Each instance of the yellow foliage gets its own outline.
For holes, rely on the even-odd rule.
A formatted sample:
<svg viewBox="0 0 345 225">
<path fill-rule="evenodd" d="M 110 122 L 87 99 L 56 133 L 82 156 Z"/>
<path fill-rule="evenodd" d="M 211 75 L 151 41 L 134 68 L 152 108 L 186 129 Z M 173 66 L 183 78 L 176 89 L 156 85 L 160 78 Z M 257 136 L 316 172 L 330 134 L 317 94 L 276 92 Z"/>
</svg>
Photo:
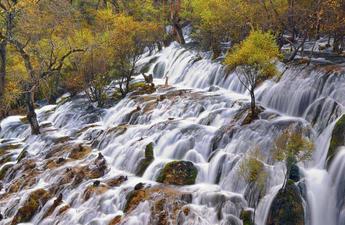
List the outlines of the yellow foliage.
<svg viewBox="0 0 345 225">
<path fill-rule="evenodd" d="M 255 70 L 258 79 L 269 78 L 277 74 L 277 70 L 274 61 L 280 56 L 279 49 L 272 34 L 263 32 L 258 30 L 257 32 L 253 30 L 246 39 L 232 49 L 227 56 L 225 60 L 225 64 L 232 68 L 244 66 L 248 66 Z"/>
</svg>

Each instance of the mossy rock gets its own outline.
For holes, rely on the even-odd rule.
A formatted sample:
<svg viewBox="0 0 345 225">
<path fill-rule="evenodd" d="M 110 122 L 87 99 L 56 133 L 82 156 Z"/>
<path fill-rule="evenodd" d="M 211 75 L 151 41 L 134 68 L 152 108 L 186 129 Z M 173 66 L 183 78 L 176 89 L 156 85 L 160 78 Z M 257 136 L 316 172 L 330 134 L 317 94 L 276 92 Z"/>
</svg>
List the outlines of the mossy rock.
<svg viewBox="0 0 345 225">
<path fill-rule="evenodd" d="M 23 159 L 28 155 L 28 152 L 26 150 L 22 150 L 20 154 L 18 155 L 17 160 L 19 162 Z"/>
<path fill-rule="evenodd" d="M 293 181 L 289 180 L 285 190 L 280 190 L 273 200 L 267 219 L 266 225 L 305 225 L 304 218 L 304 211 L 302 199 L 299 191 L 296 185 L 293 184 Z"/>
<path fill-rule="evenodd" d="M 153 161 L 154 160 L 153 143 L 149 143 L 145 148 L 145 157 L 141 160 L 140 161 L 135 173 L 137 176 L 141 176 L 143 175 L 145 171 L 148 167 Z"/>
<path fill-rule="evenodd" d="M 9 169 L 13 167 L 13 165 L 11 164 L 6 164 L 8 165 L 4 165 L 0 171 L 0 180 L 4 179 Z"/>
<path fill-rule="evenodd" d="M 294 164 L 294 166 L 293 164 L 290 170 L 290 174 L 289 179 L 295 182 L 298 182 L 300 179 L 300 175 L 299 168 L 298 166 Z"/>
<path fill-rule="evenodd" d="M 134 190 L 130 192 L 129 193 L 126 197 L 126 204 L 124 208 L 124 212 L 126 213 L 133 210 L 135 208 L 139 205 L 139 203 L 148 199 L 148 194 L 146 190 L 140 189 L 142 190 Z"/>
<path fill-rule="evenodd" d="M 88 154 L 89 155 L 92 150 L 91 147 L 83 145 L 76 145 L 78 146 L 73 146 L 70 152 L 68 157 L 72 159 L 77 160 L 85 158 Z"/>
<path fill-rule="evenodd" d="M 158 177 L 157 178 L 157 182 L 164 183 L 164 184 L 181 185 L 190 185 L 195 184 L 195 182 L 197 175 L 198 171 L 197 169 L 192 162 L 188 161 L 172 161 L 174 162 L 167 163 L 164 167 L 159 173 Z"/>
<path fill-rule="evenodd" d="M 329 166 L 334 158 L 338 151 L 337 152 L 338 147 L 343 146 L 345 145 L 345 114 L 343 115 L 342 115 L 340 119 L 337 121 L 333 130 L 331 139 L 330 144 L 327 155 L 327 166 Z"/>
<path fill-rule="evenodd" d="M 29 222 L 31 219 L 35 214 L 40 207 L 43 207 L 50 197 L 49 193 L 45 190 L 43 189 L 39 189 L 32 192 L 25 201 L 23 205 L 19 208 L 13 219 L 11 224 L 14 225 L 20 223 Z"/>
<path fill-rule="evenodd" d="M 133 91 L 134 95 L 138 95 L 151 94 L 156 91 L 156 88 L 152 85 L 145 82 L 135 82 L 137 83 L 130 84 L 129 88 L 132 93 Z"/>
<path fill-rule="evenodd" d="M 22 144 L 16 143 L 3 143 L 5 144 L 0 144 L 0 152 L 1 154 L 5 152 L 6 151 L 17 149 L 22 147 Z"/>
<path fill-rule="evenodd" d="M 157 224 L 164 225 L 175 224 L 179 224 L 177 220 L 178 216 L 182 210 L 184 206 L 189 203 L 185 199 L 185 195 L 190 195 L 190 193 L 182 192 L 174 188 L 164 185 L 159 185 L 154 187 L 146 186 L 140 183 L 125 197 L 127 201 L 123 211 L 127 214 L 132 212 L 134 210 L 143 202 L 148 202 L 149 204 L 150 211 L 148 216 L 150 216 L 150 224 Z"/>
<path fill-rule="evenodd" d="M 253 211 L 245 209 L 241 211 L 240 218 L 243 222 L 243 225 L 254 225 L 253 221 L 252 217 L 253 219 Z"/>
</svg>

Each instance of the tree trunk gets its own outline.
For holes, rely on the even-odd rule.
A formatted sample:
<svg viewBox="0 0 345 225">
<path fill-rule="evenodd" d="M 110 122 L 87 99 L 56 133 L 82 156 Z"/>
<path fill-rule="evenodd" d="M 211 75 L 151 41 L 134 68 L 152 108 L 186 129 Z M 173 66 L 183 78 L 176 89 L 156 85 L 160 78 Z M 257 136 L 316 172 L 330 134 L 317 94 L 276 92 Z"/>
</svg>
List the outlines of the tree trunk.
<svg viewBox="0 0 345 225">
<path fill-rule="evenodd" d="M 342 53 L 343 36 L 341 35 L 335 34 L 334 39 L 333 47 L 333 51 L 338 54 Z"/>
<path fill-rule="evenodd" d="M 32 88 L 27 88 L 27 92 L 25 94 L 25 99 L 27 110 L 27 118 L 30 124 L 31 128 L 31 133 L 35 135 L 40 134 L 40 129 L 39 125 L 35 111 L 34 103 L 33 90 L 30 89 Z"/>
<path fill-rule="evenodd" d="M 178 43 L 179 42 L 181 44 L 185 44 L 185 40 L 183 36 L 182 28 L 180 24 L 180 19 L 178 14 L 179 12 L 180 7 L 180 3 L 178 0 L 177 2 L 171 1 L 170 6 L 170 17 L 173 29 L 173 33 Z"/>
<path fill-rule="evenodd" d="M 181 44 L 185 44 L 185 40 L 183 34 L 182 29 L 179 23 L 178 22 L 174 22 L 173 27 L 175 36 L 177 41 Z"/>
<path fill-rule="evenodd" d="M 4 92 L 5 85 L 6 69 L 6 45 L 7 45 L 6 41 L 2 41 L 0 44 L 0 99 L 3 96 Z"/>
<path fill-rule="evenodd" d="M 221 49 L 219 45 L 219 43 L 213 43 L 211 49 L 212 47 L 212 52 L 213 52 L 212 56 L 212 60 L 214 60 L 218 58 L 221 54 L 222 53 Z"/>
<path fill-rule="evenodd" d="M 257 114 L 256 116 L 256 103 L 254 91 L 254 89 L 253 87 L 250 91 L 251 103 L 251 107 L 252 119 L 256 118 Z"/>
<path fill-rule="evenodd" d="M 307 37 L 307 33 L 305 33 L 302 41 L 298 47 L 296 48 L 295 49 L 291 55 L 290 56 L 288 60 L 286 61 L 288 62 L 292 61 L 297 55 L 300 48 L 303 47 Z"/>
</svg>

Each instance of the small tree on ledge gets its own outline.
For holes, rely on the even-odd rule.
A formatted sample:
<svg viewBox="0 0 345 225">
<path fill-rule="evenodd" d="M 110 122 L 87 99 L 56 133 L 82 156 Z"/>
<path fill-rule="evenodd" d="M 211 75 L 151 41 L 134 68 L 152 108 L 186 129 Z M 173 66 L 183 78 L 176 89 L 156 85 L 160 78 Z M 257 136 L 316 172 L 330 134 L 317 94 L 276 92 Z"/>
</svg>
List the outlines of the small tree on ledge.
<svg viewBox="0 0 345 225">
<path fill-rule="evenodd" d="M 312 142 L 307 138 L 303 137 L 302 132 L 296 132 L 289 130 L 291 129 L 287 129 L 283 131 L 283 132 L 275 141 L 273 148 L 273 158 L 278 161 L 284 161 L 286 166 L 286 171 L 283 185 L 282 189 L 285 190 L 288 179 L 289 180 L 292 167 L 297 165 L 297 163 L 308 160 L 312 157 L 314 146 Z"/>
<path fill-rule="evenodd" d="M 255 96 L 254 91 L 258 84 L 260 82 L 266 79 L 269 79 L 277 74 L 277 70 L 275 65 L 274 60 L 280 57 L 279 48 L 276 43 L 274 36 L 270 33 L 266 33 L 259 30 L 254 30 L 250 32 L 248 37 L 238 45 L 234 46 L 233 50 L 230 51 L 226 57 L 225 64 L 229 66 L 230 69 L 236 69 L 237 73 L 238 79 L 249 92 L 251 99 L 251 108 L 252 118 L 256 118 L 256 109 Z"/>
</svg>

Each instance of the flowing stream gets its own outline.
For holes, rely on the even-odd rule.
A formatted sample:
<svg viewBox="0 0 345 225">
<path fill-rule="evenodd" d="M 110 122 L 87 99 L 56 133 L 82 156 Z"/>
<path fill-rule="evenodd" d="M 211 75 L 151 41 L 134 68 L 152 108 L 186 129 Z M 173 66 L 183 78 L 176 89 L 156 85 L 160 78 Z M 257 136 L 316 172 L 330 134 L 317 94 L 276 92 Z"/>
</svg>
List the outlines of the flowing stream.
<svg viewBox="0 0 345 225">
<path fill-rule="evenodd" d="M 306 223 L 310 225 L 341 225 L 345 223 L 345 209 L 343 205 L 345 190 L 345 150 L 340 151 L 327 172 L 325 162 L 332 131 L 336 121 L 344 112 L 345 98 L 345 75 L 309 66 L 292 66 L 286 69 L 283 65 L 278 65 L 281 71 L 286 70 L 280 80 L 267 80 L 256 91 L 259 104 L 265 108 L 258 119 L 247 125 L 241 124 L 249 103 L 248 95 L 234 73 L 229 74 L 221 64 L 200 58 L 197 52 L 183 48 L 174 43 L 162 51 L 142 58 L 138 65 L 150 65 L 148 72 L 154 75 L 157 91 L 151 94 L 129 96 L 107 109 L 100 109 L 89 103 L 82 94 L 70 99 L 64 96 L 57 105 L 48 105 L 37 110 L 43 133 L 38 136 L 31 136 L 29 128 L 21 116 L 12 116 L 1 121 L 0 146 L 11 146 L 10 157 L 1 167 L 14 166 L 16 173 L 8 174 L 3 179 L 0 202 L 0 211 L 3 217 L 0 224 L 10 224 L 17 211 L 24 203 L 29 193 L 40 188 L 51 190 L 58 187 L 63 201 L 50 212 L 59 196 L 52 197 L 31 219 L 31 224 L 107 224 L 118 215 L 123 216 L 120 225 L 153 224 L 151 216 L 152 201 L 143 201 L 130 213 L 124 213 L 128 193 L 139 183 L 155 186 L 157 176 L 166 163 L 175 160 L 185 160 L 193 162 L 198 171 L 195 185 L 169 187 L 175 192 L 189 193 L 192 197 L 186 206 L 189 213 L 179 214 L 175 221 L 179 224 L 202 224 L 241 225 L 240 212 L 253 206 L 249 199 L 255 198 L 256 190 L 249 187 L 239 175 L 239 165 L 244 156 L 256 147 L 260 148 L 268 175 L 266 183 L 266 194 L 261 200 L 256 211 L 256 225 L 265 225 L 272 200 L 282 185 L 285 169 L 283 164 L 272 160 L 271 149 L 275 138 L 287 127 L 302 128 L 304 134 L 315 142 L 315 150 L 311 161 L 299 165 L 305 178 L 300 182 L 305 184 L 305 195 Z M 100 168 L 99 160 L 105 160 L 106 168 L 99 176 L 83 179 L 89 175 L 84 173 L 77 185 L 59 187 L 66 173 L 83 168 L 93 171 L 94 167 Z M 84 157 L 64 161 L 62 166 L 56 166 L 49 158 L 59 154 L 56 160 L 71 157 L 56 147 L 66 142 L 72 145 L 90 146 L 91 152 Z M 123 175 L 127 179 L 120 185 L 104 188 L 90 198 L 85 197 L 85 192 L 96 180 L 103 182 Z M 149 143 L 153 143 L 154 160 L 141 176 L 135 176 L 138 161 L 144 157 L 144 149 Z M 16 159 L 24 149 L 27 153 L 26 158 L 31 159 L 30 163 L 35 165 L 35 169 L 26 170 L 30 162 L 16 166 Z M 164 86 L 167 76 L 169 87 Z M 21 189 L 14 186 L 19 182 Z M 20 183 L 23 179 L 29 181 L 25 183 Z"/>
</svg>

